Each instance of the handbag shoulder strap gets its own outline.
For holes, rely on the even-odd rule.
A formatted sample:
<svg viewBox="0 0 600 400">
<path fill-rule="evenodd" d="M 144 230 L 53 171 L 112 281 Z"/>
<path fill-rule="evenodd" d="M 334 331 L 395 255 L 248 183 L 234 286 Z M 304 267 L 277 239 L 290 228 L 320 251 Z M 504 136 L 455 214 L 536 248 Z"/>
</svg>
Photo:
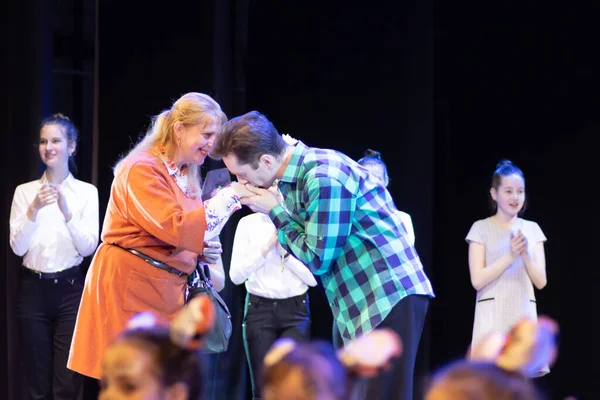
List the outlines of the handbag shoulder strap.
<svg viewBox="0 0 600 400">
<path fill-rule="evenodd" d="M 209 266 L 206 264 L 204 264 L 203 267 L 204 275 L 207 281 L 211 281 L 212 282 L 210 270 Z"/>
<path fill-rule="evenodd" d="M 170 266 L 163 262 L 155 259 L 151 257 L 146 254 L 134 249 L 130 248 L 126 248 L 119 245 L 115 243 L 110 243 L 111 246 L 117 247 L 130 253 L 140 258 L 149 264 L 156 268 L 158 268 L 179 276 L 180 277 L 184 277 L 184 276 L 189 278 L 188 274 L 175 268 Z"/>
<path fill-rule="evenodd" d="M 198 263 L 197 268 L 198 273 L 201 281 L 207 284 L 211 287 L 213 286 L 211 278 L 210 269 L 207 264 Z"/>
</svg>

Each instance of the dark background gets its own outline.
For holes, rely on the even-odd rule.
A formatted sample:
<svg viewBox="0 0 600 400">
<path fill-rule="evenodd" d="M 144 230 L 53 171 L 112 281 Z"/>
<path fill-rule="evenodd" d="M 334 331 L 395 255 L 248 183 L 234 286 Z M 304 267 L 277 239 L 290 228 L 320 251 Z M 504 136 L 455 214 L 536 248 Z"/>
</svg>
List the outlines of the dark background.
<svg viewBox="0 0 600 400">
<path fill-rule="evenodd" d="M 592 323 L 598 303 L 594 288 L 599 276 L 593 256 L 596 190 L 597 162 L 592 153 L 600 124 L 597 44 L 599 3 L 579 1 L 569 5 L 511 1 L 492 4 L 472 1 L 404 0 L 350 6 L 347 2 L 204 0 L 163 3 L 80 0 L 7 0 L 1 4 L 2 58 L 0 89 L 4 145 L 2 216 L 5 223 L 1 239 L 5 272 L 0 338 L 0 354 L 9 373 L 0 375 L 0 392 L 16 400 L 20 382 L 18 342 L 14 329 L 13 312 L 18 261 L 8 246 L 8 216 L 15 185 L 39 177 L 42 171 L 35 146 L 40 118 L 59 111 L 71 116 L 81 131 L 77 177 L 98 185 L 102 219 L 112 178 L 111 167 L 147 127 L 151 118 L 187 91 L 200 91 L 214 96 L 230 118 L 256 108 L 270 117 L 278 129 L 312 146 L 338 149 L 357 160 L 367 147 L 380 151 L 389 168 L 390 190 L 399 208 L 413 216 L 417 247 L 438 297 L 432 301 L 419 359 L 419 381 L 425 381 L 432 370 L 464 354 L 471 335 L 475 293 L 469 282 L 465 237 L 473 221 L 489 216 L 487 195 L 492 172 L 500 158 L 509 158 L 524 170 L 530 207 L 524 216 L 539 223 L 549 240 L 546 244 L 548 286 L 538 294 L 538 312 L 557 319 L 561 327 L 560 356 L 550 375 L 537 381 L 553 400 L 572 394 L 581 399 L 596 398 L 595 372 L 599 354 Z M 236 329 L 229 352 L 211 358 L 209 399 L 243 399 L 248 387 L 240 330 Z M 311 290 L 314 337 L 330 340 L 331 314 L 318 289 Z M 240 327 L 244 290 L 229 283 L 223 293 L 232 309 L 235 327 Z M 246 209 L 233 217 L 222 234 L 226 269 L 235 225 Z M 204 171 L 223 166 L 209 161 Z"/>
</svg>

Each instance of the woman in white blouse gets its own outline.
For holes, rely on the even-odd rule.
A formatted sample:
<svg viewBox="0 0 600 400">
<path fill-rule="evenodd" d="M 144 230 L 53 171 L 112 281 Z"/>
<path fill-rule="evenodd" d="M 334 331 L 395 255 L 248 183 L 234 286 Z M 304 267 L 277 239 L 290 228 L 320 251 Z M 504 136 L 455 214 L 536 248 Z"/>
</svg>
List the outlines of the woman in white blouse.
<svg viewBox="0 0 600 400">
<path fill-rule="evenodd" d="M 17 303 L 17 314 L 25 368 L 28 398 L 75 399 L 81 391 L 81 376 L 67 368 L 67 360 L 85 278 L 84 273 L 79 267 L 85 257 L 94 253 L 98 243 L 99 224 L 98 193 L 96 187 L 74 178 L 69 167 L 76 149 L 78 132 L 73 123 L 65 116 L 57 114 L 44 120 L 41 125 L 39 144 L 40 157 L 46 168 L 41 178 L 18 186 L 14 193 L 10 218 L 10 244 L 16 255 L 23 257 L 19 281 L 19 297 Z"/>
</svg>

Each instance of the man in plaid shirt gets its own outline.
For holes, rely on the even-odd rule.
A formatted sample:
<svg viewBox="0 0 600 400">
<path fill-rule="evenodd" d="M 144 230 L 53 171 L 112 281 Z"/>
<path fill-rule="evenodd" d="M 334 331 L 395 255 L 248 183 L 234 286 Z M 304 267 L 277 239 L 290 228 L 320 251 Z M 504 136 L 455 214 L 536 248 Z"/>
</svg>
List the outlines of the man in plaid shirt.
<svg viewBox="0 0 600 400">
<path fill-rule="evenodd" d="M 211 152 L 213 158 L 222 159 L 229 170 L 256 195 L 240 201 L 255 211 L 268 214 L 278 229 L 278 237 L 282 247 L 308 266 L 313 273 L 320 276 L 334 317 L 334 343 L 339 346 L 376 328 L 391 328 L 399 334 L 403 342 L 403 354 L 388 371 L 368 381 L 365 390 L 366 399 L 413 399 L 413 373 L 417 350 L 423 327 L 429 299 L 435 295 L 415 249 L 407 240 L 407 231 L 395 211 L 391 195 L 377 180 L 350 158 L 336 151 L 306 147 L 302 142 L 284 139 L 266 117 L 255 110 L 225 123 L 218 135 Z M 276 180 L 283 197 L 281 204 L 271 188 Z"/>
</svg>

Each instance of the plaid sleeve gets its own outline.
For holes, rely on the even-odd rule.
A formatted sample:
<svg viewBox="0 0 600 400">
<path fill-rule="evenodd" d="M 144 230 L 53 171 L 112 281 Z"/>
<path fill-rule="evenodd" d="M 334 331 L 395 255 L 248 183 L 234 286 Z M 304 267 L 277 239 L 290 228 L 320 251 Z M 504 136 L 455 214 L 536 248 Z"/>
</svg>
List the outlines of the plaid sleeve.
<svg viewBox="0 0 600 400">
<path fill-rule="evenodd" d="M 284 249 L 291 253 L 308 267 L 314 274 L 319 275 L 327 272 L 335 261 L 342 253 L 351 231 L 352 222 L 356 206 L 356 199 L 353 193 L 349 192 L 339 181 L 326 177 L 321 177 L 310 180 L 304 192 L 306 203 L 307 216 L 303 226 L 295 221 L 279 206 L 273 209 L 270 216 L 279 230 L 279 239 Z"/>
</svg>

